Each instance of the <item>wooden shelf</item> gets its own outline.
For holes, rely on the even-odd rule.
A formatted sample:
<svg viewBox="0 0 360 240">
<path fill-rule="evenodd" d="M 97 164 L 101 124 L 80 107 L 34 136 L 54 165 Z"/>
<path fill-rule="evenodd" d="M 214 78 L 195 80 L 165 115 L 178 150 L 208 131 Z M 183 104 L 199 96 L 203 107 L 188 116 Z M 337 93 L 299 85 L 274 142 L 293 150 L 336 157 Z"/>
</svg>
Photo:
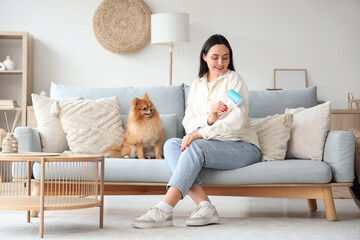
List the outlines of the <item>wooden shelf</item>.
<svg viewBox="0 0 360 240">
<path fill-rule="evenodd" d="M 0 111 L 11 111 L 22 110 L 22 108 L 14 108 L 12 109 L 0 107 Z"/>
<path fill-rule="evenodd" d="M 336 114 L 360 114 L 360 109 L 333 109 L 332 108 L 331 113 Z"/>
<path fill-rule="evenodd" d="M 12 75 L 19 75 L 23 74 L 23 71 L 21 70 L 7 70 L 3 71 L 0 71 L 0 74 L 5 75 L 7 74 Z"/>
<path fill-rule="evenodd" d="M 0 40 L 14 40 L 19 41 L 19 45 L 17 48 L 21 50 L 22 56 L 21 60 L 22 64 L 19 65 L 23 68 L 20 70 L 10 70 L 0 71 L 0 75 L 2 75 L 2 79 L 7 79 L 6 75 L 17 75 L 16 79 L 20 78 L 21 82 L 19 86 L 16 86 L 19 92 L 21 92 L 21 99 L 17 99 L 18 104 L 21 108 L 21 126 L 27 126 L 27 106 L 31 104 L 31 94 L 33 91 L 33 37 L 28 32 L 18 31 L 20 32 L 8 31 L 0 31 Z M 7 89 L 3 81 L 0 81 L 0 89 Z M 0 107 L 0 111 L 13 111 L 18 109 L 8 109 Z M 0 45 L 7 44 L 7 41 L 0 41 Z M 0 46 L 4 49 L 6 49 L 6 46 Z"/>
<path fill-rule="evenodd" d="M 330 129 L 333 130 L 340 130 L 347 131 L 351 129 L 360 129 L 360 110 L 356 109 L 332 109 L 331 114 L 331 125 Z"/>
<path fill-rule="evenodd" d="M 45 196 L 45 210 L 65 210 L 85 208 L 100 206 L 101 204 L 100 200 L 92 198 L 83 198 L 80 196 Z M 39 211 L 40 209 L 40 196 L 12 196 L 10 197 L 0 197 L 0 209 L 5 210 Z"/>
<path fill-rule="evenodd" d="M 6 31 L 1 31 L 0 34 L 0 39 L 20 39 L 20 40 L 25 36 L 29 34 L 26 32 L 22 32 Z"/>
</svg>

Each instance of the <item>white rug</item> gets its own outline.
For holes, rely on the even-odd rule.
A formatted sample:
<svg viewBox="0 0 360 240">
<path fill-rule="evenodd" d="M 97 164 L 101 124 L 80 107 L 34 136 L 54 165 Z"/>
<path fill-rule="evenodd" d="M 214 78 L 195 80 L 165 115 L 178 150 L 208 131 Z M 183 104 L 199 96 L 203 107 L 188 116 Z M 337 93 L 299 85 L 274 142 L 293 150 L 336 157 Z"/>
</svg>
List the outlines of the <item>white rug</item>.
<svg viewBox="0 0 360 240">
<path fill-rule="evenodd" d="M 360 211 L 350 199 L 339 199 L 334 202 L 337 208 L 338 222 L 326 222 L 322 203 L 318 201 L 318 211 L 310 214 L 307 210 L 306 200 L 288 199 L 244 198 L 220 197 L 211 197 L 221 217 L 221 223 L 204 227 L 185 227 L 185 220 L 194 208 L 194 204 L 187 198 L 181 202 L 174 211 L 174 227 L 170 228 L 152 229 L 145 230 L 132 228 L 130 224 L 132 219 L 136 218 L 161 199 L 160 196 L 106 196 L 105 201 L 105 208 L 104 229 L 99 229 L 99 208 L 89 209 L 45 212 L 44 239 L 51 239 L 219 239 L 302 239 L 341 239 L 352 240 L 359 239 L 360 233 Z M 10 211 L 0 211 L 0 239 L 39 239 L 39 218 L 33 218 L 31 223 L 26 223 L 26 212 Z"/>
</svg>

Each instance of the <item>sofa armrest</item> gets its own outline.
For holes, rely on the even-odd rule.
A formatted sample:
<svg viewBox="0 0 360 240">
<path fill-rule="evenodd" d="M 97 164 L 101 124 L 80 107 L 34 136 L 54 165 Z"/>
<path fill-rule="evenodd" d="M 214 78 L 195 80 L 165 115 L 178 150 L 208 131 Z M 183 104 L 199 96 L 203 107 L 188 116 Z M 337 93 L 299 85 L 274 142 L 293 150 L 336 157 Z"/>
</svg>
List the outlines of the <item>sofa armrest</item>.
<svg viewBox="0 0 360 240">
<path fill-rule="evenodd" d="M 21 152 L 40 152 L 42 151 L 40 135 L 39 131 L 35 128 L 25 127 L 17 127 L 14 132 L 15 137 L 18 139 L 18 151 Z"/>
<path fill-rule="evenodd" d="M 353 182 L 354 178 L 354 165 L 355 143 L 355 138 L 353 133 L 348 131 L 330 131 L 328 134 L 325 145 L 323 161 L 331 167 L 333 176 L 332 181 L 337 182 Z"/>
</svg>

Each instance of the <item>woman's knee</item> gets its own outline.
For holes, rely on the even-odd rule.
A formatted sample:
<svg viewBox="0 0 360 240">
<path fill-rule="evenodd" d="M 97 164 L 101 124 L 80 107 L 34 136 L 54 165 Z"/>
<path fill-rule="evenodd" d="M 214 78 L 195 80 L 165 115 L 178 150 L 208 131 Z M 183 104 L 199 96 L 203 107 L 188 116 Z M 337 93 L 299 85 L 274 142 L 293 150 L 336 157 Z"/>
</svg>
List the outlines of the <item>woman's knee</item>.
<svg viewBox="0 0 360 240">
<path fill-rule="evenodd" d="M 164 156 L 166 160 L 166 156 L 173 155 L 175 153 L 180 152 L 181 154 L 181 147 L 180 149 L 181 143 L 181 139 L 179 138 L 169 138 L 165 143 L 163 148 L 164 152 Z"/>
</svg>

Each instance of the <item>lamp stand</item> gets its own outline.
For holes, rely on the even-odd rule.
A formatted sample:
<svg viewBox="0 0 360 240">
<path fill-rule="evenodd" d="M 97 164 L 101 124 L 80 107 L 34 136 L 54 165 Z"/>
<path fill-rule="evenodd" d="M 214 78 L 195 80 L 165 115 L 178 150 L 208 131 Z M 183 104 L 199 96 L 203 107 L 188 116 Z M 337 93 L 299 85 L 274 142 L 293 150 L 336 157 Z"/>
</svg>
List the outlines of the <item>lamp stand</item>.
<svg viewBox="0 0 360 240">
<path fill-rule="evenodd" d="M 170 57 L 170 64 L 169 79 L 169 84 L 171 87 L 172 83 L 172 67 L 173 51 L 173 46 L 171 46 L 169 51 Z"/>
</svg>

